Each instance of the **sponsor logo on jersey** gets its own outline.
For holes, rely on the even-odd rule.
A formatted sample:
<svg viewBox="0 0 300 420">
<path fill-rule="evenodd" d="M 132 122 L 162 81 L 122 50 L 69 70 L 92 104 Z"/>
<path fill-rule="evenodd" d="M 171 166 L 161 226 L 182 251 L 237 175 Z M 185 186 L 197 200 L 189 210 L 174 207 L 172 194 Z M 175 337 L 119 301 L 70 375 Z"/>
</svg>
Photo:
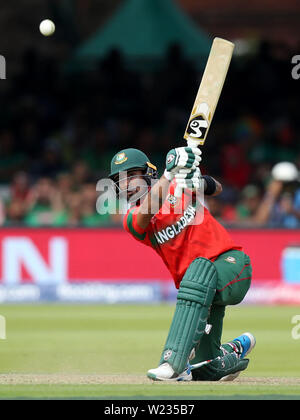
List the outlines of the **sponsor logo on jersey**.
<svg viewBox="0 0 300 420">
<path fill-rule="evenodd" d="M 189 205 L 183 214 L 177 222 L 161 230 L 154 234 L 158 244 L 163 244 L 178 235 L 182 230 L 186 228 L 189 224 L 195 217 L 196 213 L 196 209 L 193 206 Z"/>
</svg>

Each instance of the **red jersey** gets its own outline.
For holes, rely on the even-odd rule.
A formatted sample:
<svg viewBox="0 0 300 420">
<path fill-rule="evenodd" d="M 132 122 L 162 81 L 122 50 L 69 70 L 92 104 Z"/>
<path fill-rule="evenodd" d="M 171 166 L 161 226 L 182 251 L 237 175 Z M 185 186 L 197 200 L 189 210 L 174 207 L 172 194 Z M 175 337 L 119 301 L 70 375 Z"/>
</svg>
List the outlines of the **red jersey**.
<svg viewBox="0 0 300 420">
<path fill-rule="evenodd" d="M 185 205 L 185 210 L 179 210 L 181 205 L 182 200 L 174 198 L 174 182 L 170 187 L 168 196 L 160 209 L 152 218 L 147 228 L 143 229 L 137 224 L 136 215 L 138 211 L 138 207 L 131 208 L 127 213 L 123 221 L 124 228 L 136 239 L 144 244 L 153 248 L 161 257 L 168 268 L 175 282 L 176 288 L 179 288 L 180 283 L 189 265 L 198 257 L 203 257 L 213 261 L 221 254 L 230 250 L 242 250 L 242 247 L 235 244 L 228 233 L 223 226 L 219 224 L 216 220 L 204 206 L 198 204 L 197 209 L 192 202 L 191 195 L 183 194 Z"/>
</svg>

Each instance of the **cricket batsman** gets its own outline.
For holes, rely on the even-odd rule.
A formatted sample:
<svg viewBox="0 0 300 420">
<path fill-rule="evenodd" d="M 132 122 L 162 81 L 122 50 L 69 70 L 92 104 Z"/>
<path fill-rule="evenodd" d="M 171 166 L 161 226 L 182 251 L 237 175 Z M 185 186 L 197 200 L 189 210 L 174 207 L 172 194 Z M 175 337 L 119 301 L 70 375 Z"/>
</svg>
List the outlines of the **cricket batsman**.
<svg viewBox="0 0 300 420">
<path fill-rule="evenodd" d="M 242 247 L 234 243 L 228 232 L 214 218 L 204 204 L 195 199 L 195 191 L 203 189 L 205 196 L 219 195 L 222 190 L 221 184 L 209 175 L 201 175 L 199 167 L 201 152 L 198 147 L 179 147 L 169 151 L 166 158 L 166 169 L 159 180 L 156 168 L 142 151 L 130 148 L 121 151 L 112 158 L 110 177 L 113 181 L 119 196 L 123 194 L 131 205 L 124 219 L 124 228 L 137 240 L 147 246 L 152 247 L 163 260 L 170 272 L 178 290 L 176 308 L 166 341 L 157 367 L 149 370 L 147 375 L 150 379 L 158 381 L 205 381 L 234 380 L 248 365 L 249 361 L 246 357 L 255 346 L 255 337 L 250 333 L 245 333 L 225 344 L 221 344 L 222 329 L 226 306 L 239 304 L 244 298 L 250 286 L 252 271 L 250 259 L 243 251 Z M 175 197 L 175 187 L 180 187 L 182 194 L 180 198 Z"/>
</svg>

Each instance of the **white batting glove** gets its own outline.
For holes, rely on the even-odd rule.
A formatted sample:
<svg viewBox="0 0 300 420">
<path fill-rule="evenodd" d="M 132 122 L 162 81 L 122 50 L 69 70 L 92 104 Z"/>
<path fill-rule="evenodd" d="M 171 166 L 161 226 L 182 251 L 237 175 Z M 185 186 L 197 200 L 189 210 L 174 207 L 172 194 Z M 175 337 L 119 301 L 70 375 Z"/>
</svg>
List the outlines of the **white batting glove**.
<svg viewBox="0 0 300 420">
<path fill-rule="evenodd" d="M 174 178 L 175 174 L 179 173 L 179 170 L 183 169 L 191 171 L 196 169 L 199 165 L 201 161 L 201 155 L 202 153 L 200 149 L 196 147 L 190 148 L 192 147 L 179 147 L 181 148 L 176 148 L 169 151 L 167 155 L 166 162 L 166 169 L 164 173 L 165 177 L 170 181 Z"/>
<path fill-rule="evenodd" d="M 190 170 L 184 169 L 179 170 L 179 172 L 175 174 L 176 183 L 179 188 L 183 189 L 187 188 L 191 190 L 199 189 L 202 184 L 203 181 L 201 177 L 201 173 L 199 168 L 198 167 L 194 170 Z"/>
</svg>

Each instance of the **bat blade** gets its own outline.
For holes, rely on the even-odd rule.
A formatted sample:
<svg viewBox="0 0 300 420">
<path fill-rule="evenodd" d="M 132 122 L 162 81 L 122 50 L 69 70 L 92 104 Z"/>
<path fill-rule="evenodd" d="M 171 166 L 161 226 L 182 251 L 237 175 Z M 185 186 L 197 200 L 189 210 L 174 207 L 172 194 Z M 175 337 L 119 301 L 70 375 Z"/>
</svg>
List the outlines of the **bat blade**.
<svg viewBox="0 0 300 420">
<path fill-rule="evenodd" d="M 224 83 L 233 53 L 234 45 L 232 42 L 219 38 L 215 38 L 213 42 L 206 66 L 195 101 L 184 135 L 184 139 L 188 140 L 188 144 L 197 145 L 204 145 L 207 135 Z"/>
</svg>

